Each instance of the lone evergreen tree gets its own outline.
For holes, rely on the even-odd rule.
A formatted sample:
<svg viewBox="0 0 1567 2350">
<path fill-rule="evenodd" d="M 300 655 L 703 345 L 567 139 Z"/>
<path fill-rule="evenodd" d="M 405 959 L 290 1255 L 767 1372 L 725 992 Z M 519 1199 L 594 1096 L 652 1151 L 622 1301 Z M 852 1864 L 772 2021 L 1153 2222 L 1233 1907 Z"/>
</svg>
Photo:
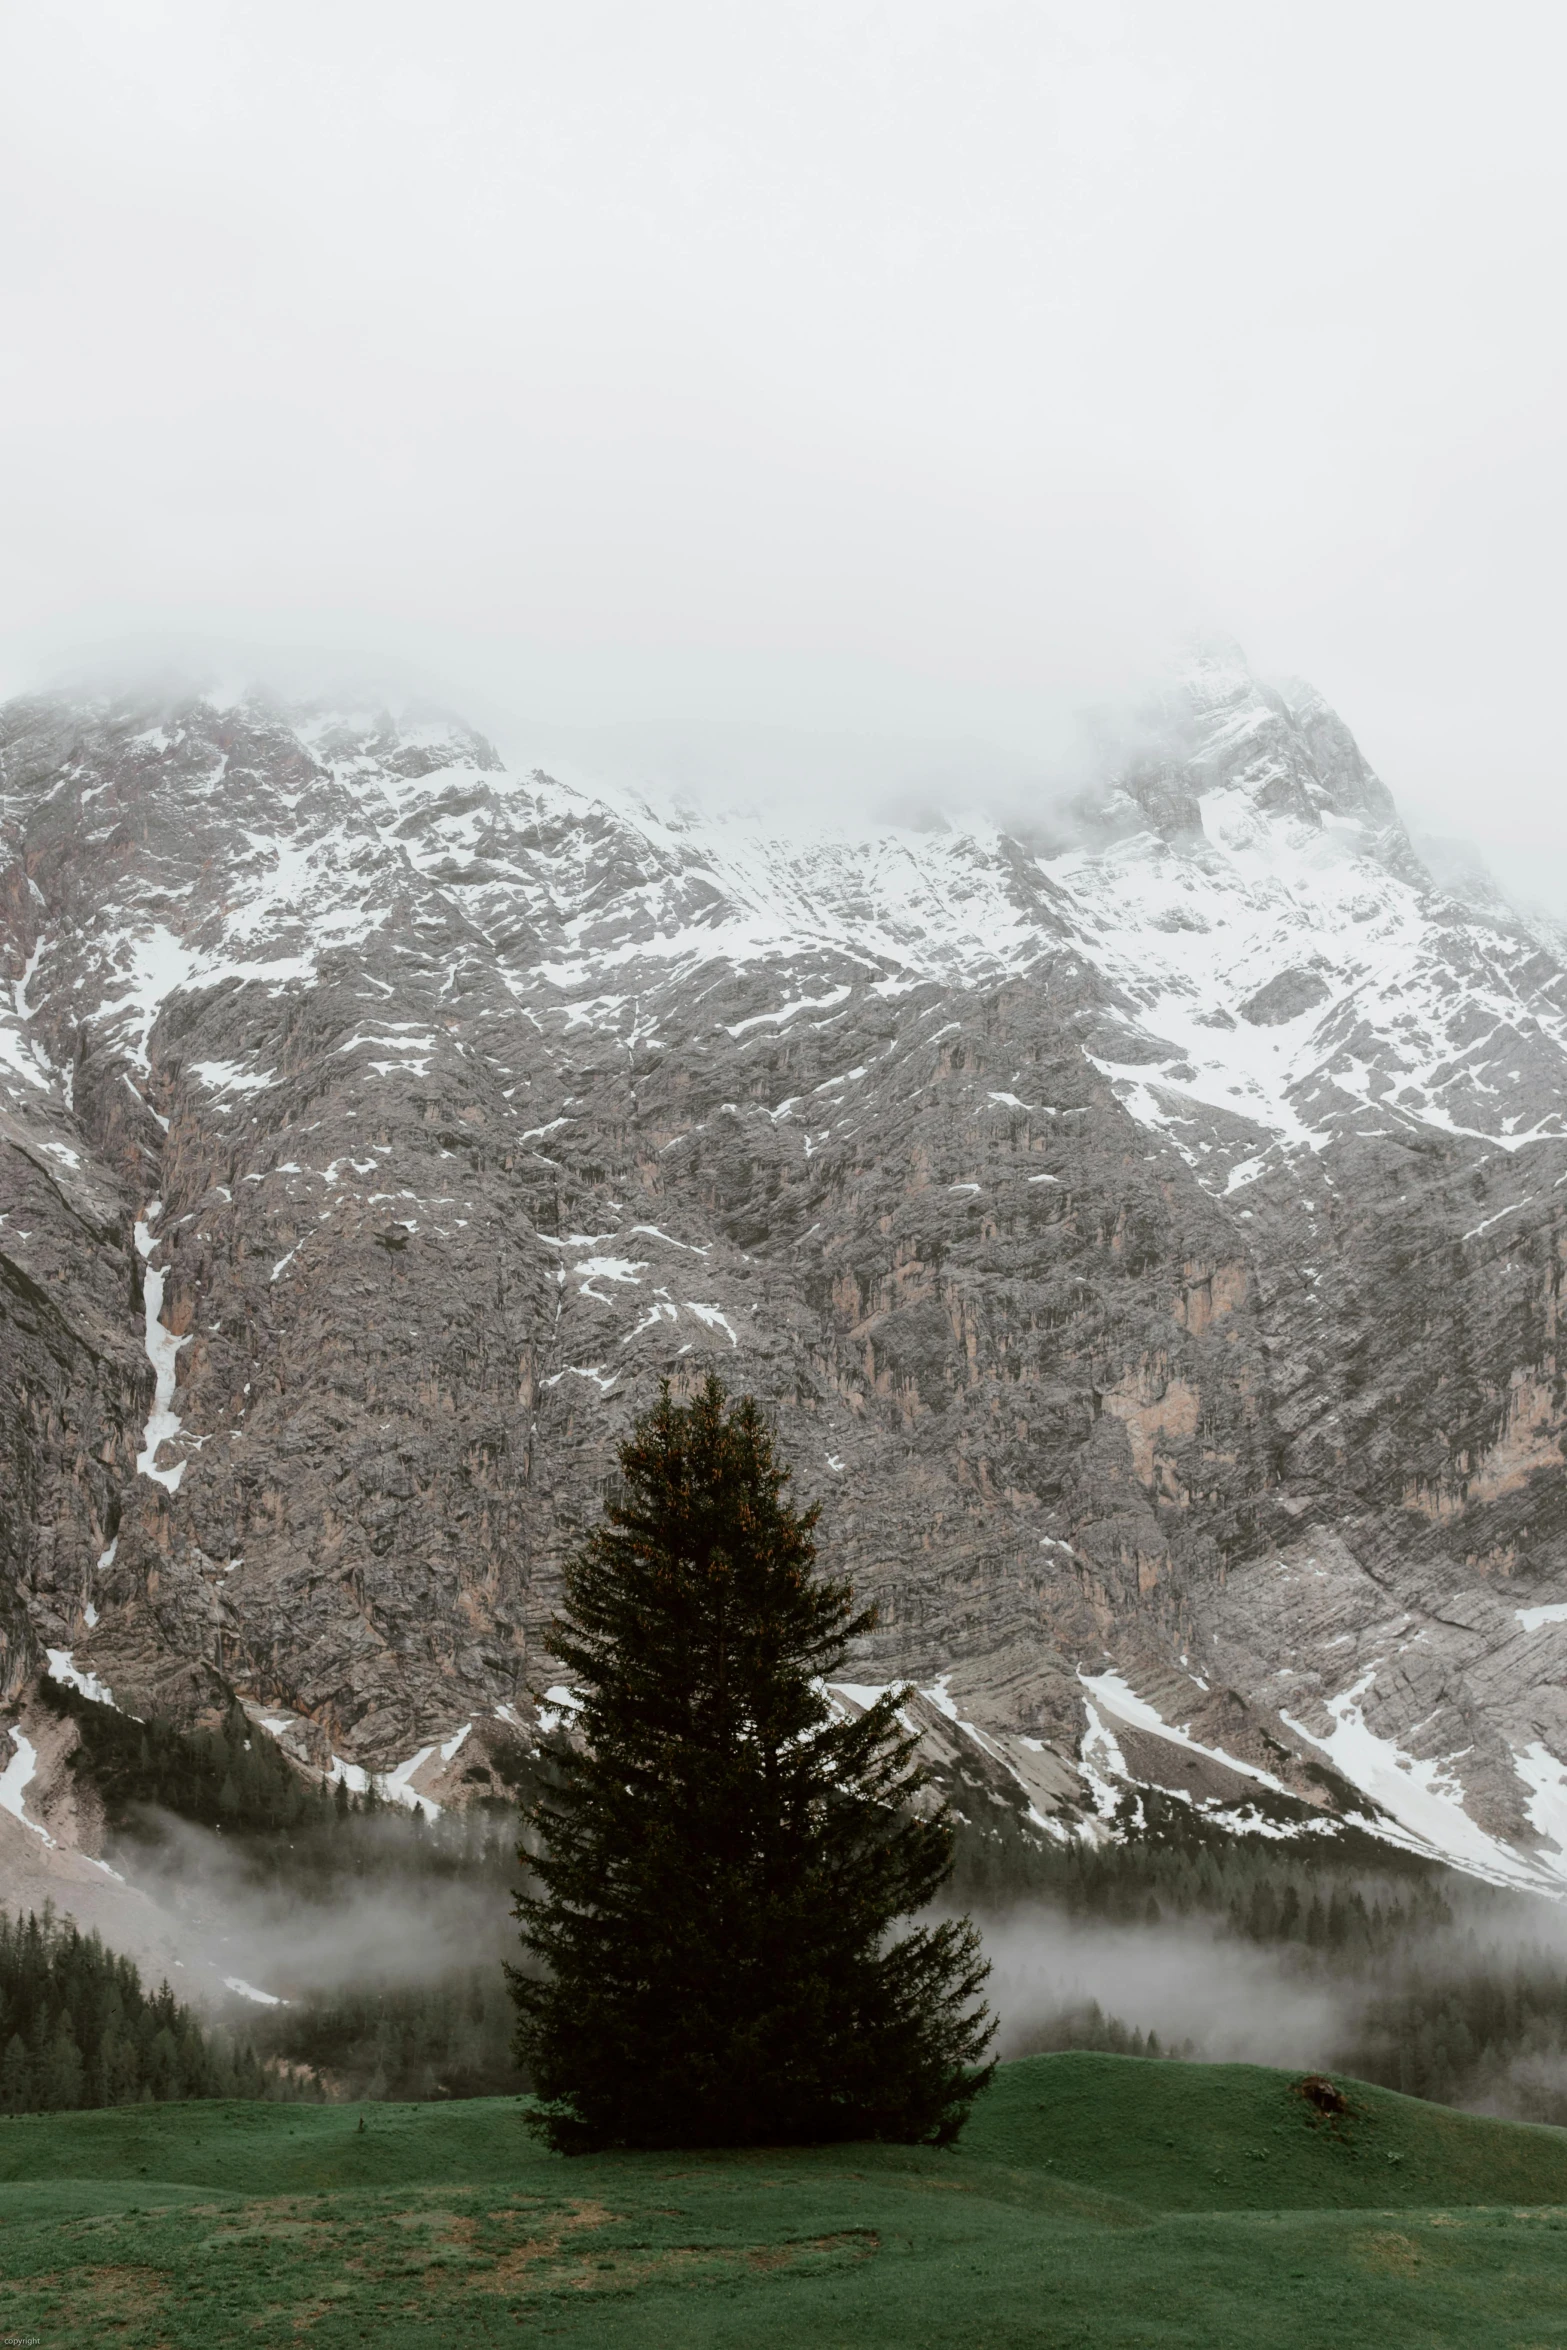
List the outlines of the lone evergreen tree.
<svg viewBox="0 0 1567 2350">
<path fill-rule="evenodd" d="M 994 2028 L 976 1997 L 988 1971 L 969 1921 L 920 1925 L 894 1940 L 889 1929 L 932 1898 L 952 1866 L 950 1824 L 909 1808 L 923 1780 L 891 1692 L 853 1721 L 838 1720 L 822 1689 L 876 1613 L 855 1610 L 851 1589 L 814 1571 L 816 1510 L 795 1511 L 765 1423 L 750 1397 L 732 1405 L 713 1377 L 688 1406 L 663 1395 L 621 1450 L 622 1488 L 568 1570 L 553 1643 L 580 1700 L 571 1739 L 558 1742 L 555 1784 L 531 1815 L 539 1850 L 519 1853 L 541 1888 L 516 1900 L 529 1967 L 507 1970 L 520 2013 L 515 2049 L 543 2100 L 535 2123 L 558 2149 L 891 2139 L 950 2142 L 994 2067 L 982 2061 Z"/>
</svg>

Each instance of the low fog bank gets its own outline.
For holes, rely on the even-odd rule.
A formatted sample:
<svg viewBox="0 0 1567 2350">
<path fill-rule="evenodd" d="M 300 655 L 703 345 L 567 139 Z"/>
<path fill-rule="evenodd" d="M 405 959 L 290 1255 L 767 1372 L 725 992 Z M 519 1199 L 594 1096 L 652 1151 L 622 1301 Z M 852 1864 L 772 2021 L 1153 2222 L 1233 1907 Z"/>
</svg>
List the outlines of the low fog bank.
<svg viewBox="0 0 1567 2350">
<path fill-rule="evenodd" d="M 1066 2048 L 1343 2071 L 1424 2098 L 1529 2120 L 1567 2122 L 1567 1905 L 1489 1888 L 1432 1865 L 1367 1853 L 1307 1856 L 1265 1840 L 1221 1837 L 1170 1803 L 1140 1839 L 1013 1855 L 1031 1874 L 981 1881 L 991 1848 L 974 1846 L 950 1889 L 950 1905 L 976 1915 L 993 1968 L 988 1989 L 1002 2058 Z M 400 1810 L 341 1810 L 335 1803 L 297 1827 L 263 1832 L 200 1825 L 143 1802 L 114 1857 L 177 1929 L 192 1973 L 229 1986 L 257 2052 L 294 2067 L 307 2095 L 426 2096 L 501 2093 L 521 2085 L 509 2051 L 514 2019 L 501 1965 L 519 1954 L 511 1895 L 520 1878 L 515 1812 L 473 1810 L 427 1822 Z"/>
<path fill-rule="evenodd" d="M 1076 1920 L 1046 1908 L 981 1926 L 993 1970 L 986 1995 L 999 2023 L 996 2047 L 1002 2058 L 1023 2054 L 1080 2028 L 1079 2020 L 1093 2005 L 1130 2032 L 1155 2033 L 1165 2050 L 1185 2049 L 1209 2061 L 1247 2061 L 1291 2067 L 1319 2066 L 1341 2033 L 1342 1998 L 1330 1985 L 1294 1977 L 1273 1953 L 1225 1937 L 1211 1921 L 1137 1929 Z"/>
<path fill-rule="evenodd" d="M 504 1866 L 504 1847 L 483 1867 L 433 1867 L 439 1858 L 413 1843 L 407 1819 L 395 1814 L 357 1823 L 355 1870 L 274 1878 L 258 1872 L 253 1852 L 234 1840 L 161 1811 L 152 1817 L 158 1835 L 135 1848 L 135 1882 L 177 1923 L 185 1946 L 206 1966 L 289 2003 L 371 1983 L 404 1990 L 429 1986 L 455 1972 L 500 1964 L 516 1947 L 507 1882 L 520 1872 Z"/>
<path fill-rule="evenodd" d="M 269 2094 L 308 2099 L 424 2099 L 517 2093 L 525 2084 L 510 2051 L 515 2015 L 502 1964 L 519 1953 L 511 1914 L 516 1822 L 473 1812 L 426 1823 L 404 1812 L 352 1813 L 330 1833 L 230 1835 L 145 1805 L 115 1856 L 176 1927 L 187 1955 L 180 1989 L 217 1984 L 202 2003 L 268 2068 Z"/>
<path fill-rule="evenodd" d="M 1004 2058 L 1071 2047 L 1348 2072 L 1419 2096 L 1516 2119 L 1567 2124 L 1567 1907 L 1543 1898 L 1447 1882 L 1441 1904 L 1446 1917 L 1361 1948 L 1249 1940 L 1220 1914 L 1137 1925 L 1076 1916 L 1047 1902 L 1018 1907 L 979 1921 L 993 1969 L 987 1995 L 998 2020 L 997 2053 Z"/>
</svg>

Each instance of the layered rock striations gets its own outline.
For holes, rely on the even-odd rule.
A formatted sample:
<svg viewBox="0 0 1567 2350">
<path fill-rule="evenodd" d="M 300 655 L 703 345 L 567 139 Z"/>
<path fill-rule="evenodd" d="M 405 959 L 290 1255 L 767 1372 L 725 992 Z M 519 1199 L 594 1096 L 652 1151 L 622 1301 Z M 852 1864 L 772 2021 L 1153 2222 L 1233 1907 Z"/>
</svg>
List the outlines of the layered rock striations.
<svg viewBox="0 0 1567 2350">
<path fill-rule="evenodd" d="M 466 1723 L 534 1722 L 562 1558 L 595 1510 L 632 1412 L 710 1370 L 768 1400 L 831 1555 L 882 1610 L 853 1688 L 915 1680 L 932 1736 L 960 1735 L 1060 1830 L 1143 1778 L 1243 1808 L 1268 1783 L 1323 1805 L 1358 1787 L 1385 1829 L 1525 1881 L 1567 1873 L 1567 1548 L 1556 1322 L 1567 1237 L 1567 974 L 1550 938 L 1480 887 L 1435 883 L 1343 724 L 1307 687 L 1263 685 L 1218 653 L 1167 693 L 1141 746 L 1046 840 L 986 825 L 789 840 L 510 773 L 482 737 L 447 716 L 205 699 L 25 700 L 0 712 L 0 902 L 8 1016 L 0 1027 L 0 1636 L 11 1699 L 41 1670 L 93 1677 L 132 1710 L 199 1707 L 226 1681 L 303 1757 L 462 1782 L 444 1748 Z"/>
</svg>

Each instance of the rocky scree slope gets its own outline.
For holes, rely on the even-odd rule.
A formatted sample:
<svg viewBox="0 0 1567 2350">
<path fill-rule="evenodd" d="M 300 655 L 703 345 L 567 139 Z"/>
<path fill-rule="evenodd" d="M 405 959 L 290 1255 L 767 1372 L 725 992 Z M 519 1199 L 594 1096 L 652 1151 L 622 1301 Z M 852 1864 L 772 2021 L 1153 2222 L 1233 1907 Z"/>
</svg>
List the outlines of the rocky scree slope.
<svg viewBox="0 0 1567 2350">
<path fill-rule="evenodd" d="M 830 1556 L 882 1610 L 843 1704 L 907 1676 L 933 1749 L 1050 1834 L 1090 1828 L 1137 1781 L 1178 1788 L 1237 1821 L 1303 1799 L 1295 1833 L 1350 1810 L 1492 1876 L 1555 1885 L 1567 1871 L 1567 1557 L 1556 1318 L 1567 1242 L 1567 976 L 1553 940 L 1478 887 L 1467 899 L 1435 885 L 1343 724 L 1308 687 L 1263 684 L 1221 650 L 1163 695 L 1141 756 L 1037 834 L 986 825 L 789 840 L 508 772 L 483 739 L 445 714 L 286 707 L 271 699 L 26 700 L 0 711 L 0 1638 L 12 1704 L 47 1670 L 139 1711 L 200 1709 L 223 1681 L 314 1767 L 387 1772 L 407 1801 L 493 1788 L 495 1738 L 533 1732 L 561 1559 L 594 1513 L 620 1437 L 661 1380 L 719 1374 L 769 1402 Z M 27 1830 L 24 1754 L 15 1738 L 0 1801 Z"/>
</svg>

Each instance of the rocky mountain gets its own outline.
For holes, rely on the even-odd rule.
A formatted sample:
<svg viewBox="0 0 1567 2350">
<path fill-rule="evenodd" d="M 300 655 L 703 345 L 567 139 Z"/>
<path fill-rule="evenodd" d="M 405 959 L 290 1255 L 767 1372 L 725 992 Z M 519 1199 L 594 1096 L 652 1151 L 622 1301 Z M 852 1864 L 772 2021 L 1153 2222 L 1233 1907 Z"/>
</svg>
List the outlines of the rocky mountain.
<svg viewBox="0 0 1567 2350">
<path fill-rule="evenodd" d="M 0 1632 L 14 1728 L 0 1802 L 31 1833 L 28 1691 L 48 1671 L 134 1710 L 197 1711 L 224 1682 L 301 1758 L 433 1802 L 492 1785 L 493 1740 L 534 1727 L 561 1560 L 595 1510 L 619 1437 L 662 1380 L 719 1375 L 769 1402 L 830 1556 L 882 1610 L 842 1702 L 906 1677 L 935 1752 L 1055 1835 L 1109 1811 L 1129 1782 L 1182 1788 L 1219 1812 L 1308 1831 L 1347 1813 L 1494 1878 L 1557 1886 L 1567 1874 L 1567 1530 L 1556 1322 L 1567 1247 L 1567 972 L 1554 939 L 1459 864 L 1435 880 L 1343 723 L 1309 687 L 1261 682 L 1220 648 L 1161 694 L 1132 753 L 1071 809 L 1029 826 L 782 836 L 756 823 L 683 817 L 507 768 L 478 733 L 440 712 L 288 706 L 265 694 L 24 699 L 0 711 L 0 1299 Z"/>
</svg>

